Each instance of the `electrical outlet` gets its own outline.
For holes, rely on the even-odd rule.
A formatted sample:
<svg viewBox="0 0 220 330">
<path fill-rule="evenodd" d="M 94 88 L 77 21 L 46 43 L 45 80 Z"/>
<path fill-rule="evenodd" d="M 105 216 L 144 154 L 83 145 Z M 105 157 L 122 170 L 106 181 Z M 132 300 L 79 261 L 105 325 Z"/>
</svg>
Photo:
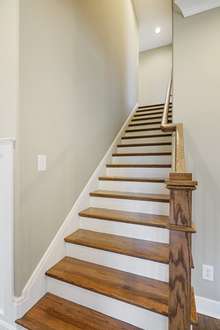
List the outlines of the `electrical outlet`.
<svg viewBox="0 0 220 330">
<path fill-rule="evenodd" d="M 210 281 L 214 281 L 214 267 L 210 265 L 203 265 L 203 279 L 206 280 Z"/>
<path fill-rule="evenodd" d="M 47 167 L 47 156 L 45 155 L 38 155 L 37 164 L 38 171 L 46 171 Z"/>
</svg>

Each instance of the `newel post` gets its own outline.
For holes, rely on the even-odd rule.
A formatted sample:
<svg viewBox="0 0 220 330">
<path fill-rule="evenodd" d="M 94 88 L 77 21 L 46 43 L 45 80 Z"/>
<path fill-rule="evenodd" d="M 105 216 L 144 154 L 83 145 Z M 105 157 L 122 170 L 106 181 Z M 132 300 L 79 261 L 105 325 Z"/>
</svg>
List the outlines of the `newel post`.
<svg viewBox="0 0 220 330">
<path fill-rule="evenodd" d="M 167 182 L 167 187 L 170 191 L 170 247 L 169 270 L 169 305 L 168 309 L 169 319 L 169 330 L 190 330 L 191 320 L 191 300 L 192 296 L 191 283 L 192 254 L 191 251 L 191 235 L 194 231 L 192 227 L 192 191 L 196 189 L 197 182 L 192 181 L 192 174 L 188 173 L 171 173 Z"/>
</svg>

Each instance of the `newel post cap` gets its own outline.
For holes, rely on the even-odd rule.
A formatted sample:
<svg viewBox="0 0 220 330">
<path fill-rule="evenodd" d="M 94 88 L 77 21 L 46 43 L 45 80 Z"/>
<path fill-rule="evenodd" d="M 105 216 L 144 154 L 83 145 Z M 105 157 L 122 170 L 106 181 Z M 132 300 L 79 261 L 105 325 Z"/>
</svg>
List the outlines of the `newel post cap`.
<svg viewBox="0 0 220 330">
<path fill-rule="evenodd" d="M 165 181 L 168 189 L 183 190 L 196 190 L 198 183 L 197 181 L 192 180 L 192 173 L 176 173 L 174 172 L 169 174 L 169 178 Z"/>
</svg>

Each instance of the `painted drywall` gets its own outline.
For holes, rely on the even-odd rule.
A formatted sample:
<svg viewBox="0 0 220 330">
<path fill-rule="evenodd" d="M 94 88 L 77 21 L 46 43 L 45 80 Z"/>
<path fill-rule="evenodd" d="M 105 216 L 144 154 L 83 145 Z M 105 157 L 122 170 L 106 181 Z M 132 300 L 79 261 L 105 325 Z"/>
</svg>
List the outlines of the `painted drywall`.
<svg viewBox="0 0 220 330">
<path fill-rule="evenodd" d="M 219 61 L 220 57 L 220 9 L 215 9 L 205 13 L 199 14 L 189 18 L 184 18 L 175 12 L 174 19 L 174 109 L 175 121 L 183 121 L 185 126 L 185 132 L 186 152 L 188 168 L 199 182 L 198 189 L 194 194 L 194 213 L 193 220 L 196 224 L 197 228 L 197 234 L 193 237 L 195 270 L 193 276 L 193 282 L 197 295 L 215 300 L 220 301 L 220 208 L 220 162 L 219 151 L 220 131 L 219 127 L 220 115 L 220 65 Z M 202 264 L 214 266 L 215 273 L 213 283 L 202 279 Z"/>
<path fill-rule="evenodd" d="M 20 0 L 20 100 L 18 142 L 19 154 L 17 160 L 19 171 L 17 178 L 19 189 L 17 195 L 16 229 L 15 233 L 16 243 L 16 294 L 19 295 L 22 289 L 85 185 L 112 142 L 118 131 L 137 101 L 138 59 L 138 33 L 136 21 L 131 2 L 126 0 L 64 0 L 60 1 L 48 0 Z M 47 155 L 47 172 L 37 172 L 37 157 L 40 153 Z"/>
<path fill-rule="evenodd" d="M 147 105 L 161 103 L 165 102 L 167 88 L 171 73 L 172 61 L 172 46 L 170 45 L 168 46 L 162 47 L 151 50 L 150 51 L 140 52 L 139 59 L 140 63 L 139 68 L 139 101 L 140 105 Z"/>
<path fill-rule="evenodd" d="M 19 9 L 18 0 L 0 0 L 0 45 L 1 49 L 0 54 L 0 124 L 0 138 L 11 137 L 15 138 L 16 134 L 16 119 L 18 104 L 18 49 L 19 45 L 18 38 L 19 14 Z"/>
</svg>

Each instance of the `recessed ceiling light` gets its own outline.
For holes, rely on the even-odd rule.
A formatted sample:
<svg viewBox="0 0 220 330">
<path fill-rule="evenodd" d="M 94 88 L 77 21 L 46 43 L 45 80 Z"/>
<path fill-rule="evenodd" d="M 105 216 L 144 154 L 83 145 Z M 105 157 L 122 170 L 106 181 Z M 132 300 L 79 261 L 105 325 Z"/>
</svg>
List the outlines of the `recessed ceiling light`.
<svg viewBox="0 0 220 330">
<path fill-rule="evenodd" d="M 160 27 L 156 27 L 155 32 L 157 34 L 159 34 L 161 32 L 161 28 Z"/>
</svg>

